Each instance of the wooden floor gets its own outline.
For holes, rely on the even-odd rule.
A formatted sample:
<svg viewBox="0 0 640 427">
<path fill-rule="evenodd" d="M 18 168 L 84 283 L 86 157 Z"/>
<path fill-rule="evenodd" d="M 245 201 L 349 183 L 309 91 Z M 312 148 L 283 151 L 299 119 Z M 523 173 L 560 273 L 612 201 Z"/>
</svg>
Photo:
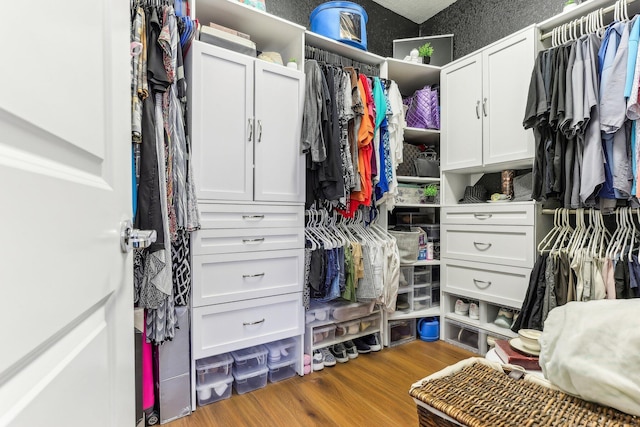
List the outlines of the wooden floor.
<svg viewBox="0 0 640 427">
<path fill-rule="evenodd" d="M 475 355 L 464 350 L 441 341 L 429 343 L 418 340 L 392 348 L 386 348 L 380 352 L 362 355 L 354 360 L 301 377 L 297 376 L 274 384 L 268 383 L 265 388 L 242 395 L 234 395 L 229 399 L 198 408 L 192 415 L 165 425 L 171 427 L 262 426 L 418 426 L 418 421 L 416 405 L 408 394 L 411 384 L 424 377 L 458 361 Z"/>
</svg>

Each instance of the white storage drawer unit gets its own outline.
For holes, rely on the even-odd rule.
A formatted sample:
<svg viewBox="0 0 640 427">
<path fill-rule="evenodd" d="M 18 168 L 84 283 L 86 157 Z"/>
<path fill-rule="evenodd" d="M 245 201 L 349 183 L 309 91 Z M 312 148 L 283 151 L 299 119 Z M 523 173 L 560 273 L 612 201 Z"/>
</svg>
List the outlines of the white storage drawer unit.
<svg viewBox="0 0 640 427">
<path fill-rule="evenodd" d="M 244 299 L 260 298 L 278 294 L 300 292 L 300 284 L 303 279 L 304 249 L 239 253 L 235 254 L 197 255 L 192 257 L 193 281 L 198 284 L 193 290 L 193 306 L 198 307 L 206 305 L 236 301 Z"/>
<path fill-rule="evenodd" d="M 270 251 L 275 250 L 304 248 L 304 228 L 266 228 L 264 229 L 225 229 L 199 230 L 193 234 L 193 255 L 220 254 L 243 252 Z"/>
<path fill-rule="evenodd" d="M 449 260 L 444 267 L 444 277 L 446 277 L 446 283 L 443 287 L 444 291 L 473 299 L 486 300 L 512 307 L 520 307 L 527 290 L 530 273 L 530 269 L 504 266 L 497 267 L 493 265 L 457 260 Z"/>
<path fill-rule="evenodd" d="M 503 264 L 520 267 L 533 267 L 535 252 L 533 244 L 533 226 L 495 226 L 453 225 L 443 225 L 443 238 L 441 242 L 442 257 L 460 259 L 498 264 Z"/>
<path fill-rule="evenodd" d="M 535 222 L 536 212 L 535 204 L 515 202 L 511 203 L 475 205 L 467 205 L 449 206 L 441 208 L 441 224 L 466 224 L 489 225 L 526 225 L 533 226 Z"/>
<path fill-rule="evenodd" d="M 223 304 L 210 305 L 193 309 L 192 344 L 193 357 L 197 359 L 255 345 L 303 334 L 304 330 L 301 293 L 295 293 L 264 298 L 260 298 Z"/>
<path fill-rule="evenodd" d="M 202 229 L 257 228 L 269 228 L 274 227 L 281 228 L 304 227 L 304 207 L 300 205 L 294 205 L 290 206 L 284 205 L 266 205 L 248 204 L 244 205 L 232 204 L 199 203 L 198 207 L 200 212 L 201 223 Z"/>
</svg>

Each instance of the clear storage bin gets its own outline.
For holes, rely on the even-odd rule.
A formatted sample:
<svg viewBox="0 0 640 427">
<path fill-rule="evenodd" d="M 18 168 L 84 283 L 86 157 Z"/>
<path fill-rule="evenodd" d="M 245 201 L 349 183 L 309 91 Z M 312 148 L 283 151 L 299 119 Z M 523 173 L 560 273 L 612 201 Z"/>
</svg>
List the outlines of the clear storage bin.
<svg viewBox="0 0 640 427">
<path fill-rule="evenodd" d="M 196 360 L 196 385 L 216 383 L 231 378 L 231 371 L 233 360 L 232 356 L 227 353 L 217 355 L 202 359 Z"/>
<path fill-rule="evenodd" d="M 314 303 L 312 302 L 309 310 L 307 310 L 305 318 L 306 319 L 306 323 L 321 322 L 327 321 L 331 319 L 331 311 L 332 307 L 329 305 L 321 303 Z"/>
<path fill-rule="evenodd" d="M 416 319 L 408 319 L 404 320 L 397 320 L 389 321 L 387 326 L 389 335 L 389 346 L 392 347 L 412 341 L 416 339 Z"/>
<path fill-rule="evenodd" d="M 265 345 L 267 347 L 268 353 L 267 363 L 279 363 L 286 362 L 295 361 L 297 355 L 296 346 L 296 341 L 291 338 L 276 341 L 265 344 Z"/>
<path fill-rule="evenodd" d="M 416 298 L 422 298 L 427 297 L 431 295 L 431 287 L 428 285 L 414 285 L 413 293 L 413 297 Z"/>
<path fill-rule="evenodd" d="M 266 347 L 262 345 L 254 346 L 231 352 L 234 360 L 234 369 L 233 367 L 234 375 L 237 373 L 241 375 L 258 371 L 266 368 L 268 351 Z"/>
<path fill-rule="evenodd" d="M 203 406 L 212 403 L 229 398 L 232 393 L 232 388 L 233 376 L 229 375 L 228 378 L 210 383 L 200 384 L 196 386 L 197 402 L 199 406 Z"/>
<path fill-rule="evenodd" d="M 432 266 L 421 266 L 419 267 L 415 267 L 414 269 L 413 282 L 414 286 L 417 285 L 421 285 L 430 284 L 432 281 Z"/>
<path fill-rule="evenodd" d="M 414 279 L 413 275 L 414 273 L 414 269 L 411 265 L 406 267 L 401 267 L 400 270 L 399 287 L 400 289 L 412 286 L 414 283 Z"/>
<path fill-rule="evenodd" d="M 321 327 L 313 328 L 312 332 L 313 334 L 313 344 L 316 345 L 335 340 L 335 325 L 331 324 L 326 326 Z"/>
<path fill-rule="evenodd" d="M 380 322 L 380 314 L 374 314 L 361 319 L 360 328 L 361 332 L 366 332 L 370 331 L 372 332 L 378 330 Z"/>
<path fill-rule="evenodd" d="M 400 293 L 398 293 L 396 300 L 396 311 L 403 312 L 407 312 L 411 311 L 412 307 L 411 306 L 410 289 L 408 292 Z"/>
<path fill-rule="evenodd" d="M 336 324 L 335 335 L 337 337 L 342 337 L 357 334 L 360 330 L 360 320 L 351 320 L 353 321 L 342 322 Z"/>
<path fill-rule="evenodd" d="M 271 364 L 271 363 L 268 364 L 269 370 L 268 377 L 269 381 L 273 383 L 287 379 L 292 377 L 296 375 L 295 366 L 295 361 L 288 362 L 283 362 Z"/>
<path fill-rule="evenodd" d="M 413 308 L 415 312 L 416 311 L 427 309 L 431 307 L 431 299 L 430 295 L 425 297 L 419 298 L 414 298 L 413 304 Z"/>
<path fill-rule="evenodd" d="M 243 394 L 262 388 L 266 386 L 269 369 L 266 365 L 265 367 L 258 371 L 243 373 L 238 373 L 235 368 L 233 369 L 234 385 L 235 390 L 239 394 Z"/>
</svg>

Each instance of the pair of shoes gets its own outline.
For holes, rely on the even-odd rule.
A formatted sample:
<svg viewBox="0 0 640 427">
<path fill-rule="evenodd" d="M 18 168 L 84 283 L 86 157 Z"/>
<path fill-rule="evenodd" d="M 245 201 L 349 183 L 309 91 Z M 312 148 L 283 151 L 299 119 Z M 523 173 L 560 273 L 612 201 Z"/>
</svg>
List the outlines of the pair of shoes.
<svg viewBox="0 0 640 427">
<path fill-rule="evenodd" d="M 313 353 L 312 362 L 312 367 L 313 371 L 319 371 L 323 369 L 324 367 L 323 356 L 321 351 L 316 349 Z"/>
<path fill-rule="evenodd" d="M 336 360 L 335 358 L 329 349 L 329 348 L 326 347 L 319 350 L 321 352 L 323 359 L 323 363 L 325 367 L 331 367 L 336 365 Z"/>
<path fill-rule="evenodd" d="M 380 351 L 382 347 L 379 340 L 377 332 L 354 340 L 353 341 L 357 349 L 357 353 L 363 354 Z"/>
<path fill-rule="evenodd" d="M 347 356 L 350 359 L 354 359 L 358 357 L 358 351 L 356 346 L 353 341 L 349 340 L 343 343 L 345 347 Z"/>
<path fill-rule="evenodd" d="M 505 328 L 510 328 L 513 322 L 513 313 L 509 310 L 505 308 L 500 308 L 494 322 L 495 325 Z"/>
<path fill-rule="evenodd" d="M 455 304 L 454 311 L 454 313 L 459 315 L 466 316 L 469 314 L 470 304 L 462 299 L 458 299 Z"/>
<path fill-rule="evenodd" d="M 472 301 L 469 305 L 469 315 L 470 319 L 479 320 L 479 308 L 478 303 Z"/>
<path fill-rule="evenodd" d="M 330 347 L 330 349 L 329 349 L 331 353 L 334 357 L 337 362 L 344 363 L 348 362 L 349 360 L 348 354 L 344 344 L 340 343 L 339 343 Z"/>
</svg>

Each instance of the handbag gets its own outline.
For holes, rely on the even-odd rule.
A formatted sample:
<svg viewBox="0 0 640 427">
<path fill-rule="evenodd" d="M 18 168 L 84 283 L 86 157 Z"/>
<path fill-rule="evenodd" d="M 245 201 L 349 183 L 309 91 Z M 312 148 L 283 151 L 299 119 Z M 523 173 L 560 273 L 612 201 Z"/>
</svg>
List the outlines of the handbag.
<svg viewBox="0 0 640 427">
<path fill-rule="evenodd" d="M 403 162 L 399 164 L 396 170 L 397 176 L 415 176 L 415 170 L 414 161 L 421 153 L 420 147 L 406 142 L 403 142 Z"/>
<path fill-rule="evenodd" d="M 432 148 L 428 148 L 426 151 L 421 153 L 414 159 L 415 175 L 419 177 L 440 177 L 439 161 L 437 157 L 437 152 Z"/>
<path fill-rule="evenodd" d="M 428 128 L 428 124 L 433 124 L 431 114 L 431 86 L 426 86 L 423 88 L 415 91 L 415 92 L 411 99 L 411 102 L 407 111 L 406 118 L 406 122 L 408 127 L 424 129 Z"/>
</svg>

